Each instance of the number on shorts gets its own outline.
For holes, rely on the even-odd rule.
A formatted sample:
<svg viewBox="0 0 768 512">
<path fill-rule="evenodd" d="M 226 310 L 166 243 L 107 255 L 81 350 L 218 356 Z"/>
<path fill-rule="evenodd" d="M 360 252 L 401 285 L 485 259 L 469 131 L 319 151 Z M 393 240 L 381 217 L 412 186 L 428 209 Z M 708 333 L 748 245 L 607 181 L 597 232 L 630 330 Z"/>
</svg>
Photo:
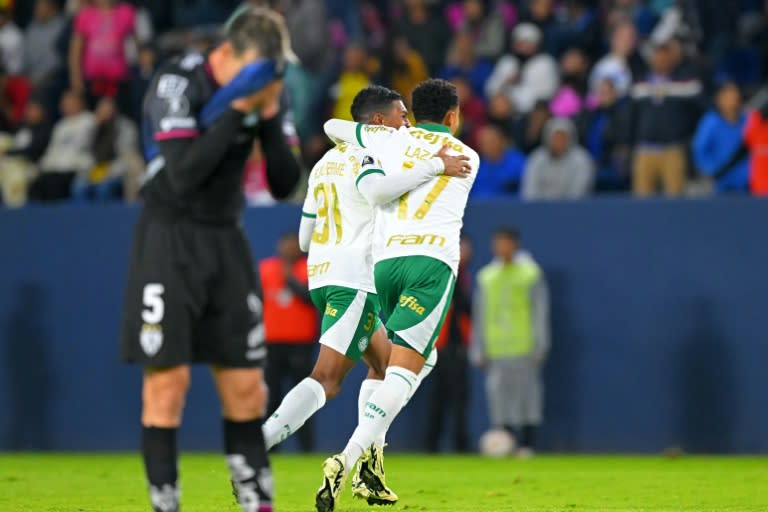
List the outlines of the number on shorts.
<svg viewBox="0 0 768 512">
<path fill-rule="evenodd" d="M 143 303 L 145 308 L 142 312 L 142 320 L 148 324 L 157 324 L 161 323 L 164 317 L 165 307 L 164 301 L 162 296 L 164 292 L 164 285 L 155 283 L 145 285 L 143 292 Z"/>
<path fill-rule="evenodd" d="M 313 242 L 319 244 L 324 244 L 328 243 L 330 239 L 331 221 L 333 221 L 336 243 L 337 245 L 341 243 L 342 237 L 342 218 L 336 184 L 331 184 L 321 183 L 316 186 L 313 193 L 316 201 L 318 204 L 317 215 L 318 223 L 312 238 Z"/>
<path fill-rule="evenodd" d="M 368 313 L 367 314 L 367 320 L 363 327 L 366 332 L 370 332 L 373 328 L 375 323 L 376 317 L 374 313 L 370 312 Z"/>
<path fill-rule="evenodd" d="M 422 220 L 427 214 L 436 200 L 443 192 L 449 183 L 450 177 L 448 176 L 441 176 L 432 188 L 428 193 L 424 200 L 419 206 L 413 216 L 415 220 Z M 407 193 L 399 198 L 398 215 L 398 219 L 403 220 L 407 220 L 408 210 L 408 204 L 409 194 Z"/>
</svg>

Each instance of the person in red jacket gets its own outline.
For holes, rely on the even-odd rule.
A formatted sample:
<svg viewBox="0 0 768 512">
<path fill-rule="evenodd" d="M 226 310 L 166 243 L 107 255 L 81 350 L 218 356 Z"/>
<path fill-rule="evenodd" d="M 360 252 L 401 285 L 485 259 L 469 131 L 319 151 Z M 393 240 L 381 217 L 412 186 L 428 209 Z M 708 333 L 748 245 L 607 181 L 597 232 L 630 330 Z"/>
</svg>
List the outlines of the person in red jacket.
<svg viewBox="0 0 768 512">
<path fill-rule="evenodd" d="M 426 447 L 429 452 L 438 452 L 445 419 L 447 415 L 452 425 L 454 447 L 457 452 L 468 452 L 470 448 L 467 424 L 469 397 L 469 368 L 467 351 L 471 329 L 471 287 L 472 277 L 468 267 L 472 254 L 472 244 L 467 236 L 462 234 L 460 249 L 460 263 L 452 303 L 435 346 L 439 353 L 440 364 L 433 370 L 432 384 L 427 427 Z"/>
<path fill-rule="evenodd" d="M 736 168 L 738 163 L 746 156 L 750 156 L 749 169 L 749 186 L 751 194 L 757 196 L 768 196 L 768 102 L 759 109 L 754 110 L 749 113 L 743 133 L 744 142 L 738 151 L 734 153 L 732 157 L 715 172 L 714 179 L 719 180 Z"/>
<path fill-rule="evenodd" d="M 279 239 L 276 256 L 262 260 L 259 265 L 259 271 L 263 294 L 263 316 L 265 331 L 265 340 L 269 347 L 267 358 L 266 379 L 269 390 L 268 415 L 276 410 L 283 397 L 283 383 L 287 380 L 291 380 L 288 390 L 295 385 L 311 372 L 314 361 L 314 343 L 318 336 L 318 325 L 316 311 L 311 301 L 308 288 L 307 259 L 300 251 L 297 233 L 286 233 Z M 298 434 L 301 449 L 306 452 L 312 451 L 314 444 L 312 424 L 308 421 Z"/>
</svg>

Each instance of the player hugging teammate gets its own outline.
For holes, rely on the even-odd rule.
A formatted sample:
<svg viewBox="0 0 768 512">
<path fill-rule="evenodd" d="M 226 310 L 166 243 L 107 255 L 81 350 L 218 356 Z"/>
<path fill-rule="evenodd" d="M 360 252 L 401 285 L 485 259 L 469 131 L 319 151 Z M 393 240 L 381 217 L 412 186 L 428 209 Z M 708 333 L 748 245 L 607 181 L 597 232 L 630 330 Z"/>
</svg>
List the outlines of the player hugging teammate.
<svg viewBox="0 0 768 512">
<path fill-rule="evenodd" d="M 207 55 L 192 53 L 173 60 L 158 71 L 145 98 L 142 124 L 149 178 L 142 191 L 144 206 L 136 227 L 125 301 L 121 357 L 144 367 L 142 394 L 142 451 L 153 511 L 174 512 L 180 510 L 176 437 L 190 380 L 190 363 L 209 364 L 222 403 L 225 452 L 235 496 L 244 512 L 268 512 L 272 510 L 272 477 L 261 428 L 267 395 L 261 367 L 266 353 L 260 316 L 262 307 L 249 246 L 240 225 L 243 209 L 242 172 L 255 140 L 259 137 L 265 155 L 268 181 L 273 195 L 279 199 L 289 196 L 300 178 L 300 167 L 284 134 L 280 106 L 282 69 L 292 53 L 283 19 L 269 9 L 244 9 L 228 24 L 224 42 Z"/>
</svg>

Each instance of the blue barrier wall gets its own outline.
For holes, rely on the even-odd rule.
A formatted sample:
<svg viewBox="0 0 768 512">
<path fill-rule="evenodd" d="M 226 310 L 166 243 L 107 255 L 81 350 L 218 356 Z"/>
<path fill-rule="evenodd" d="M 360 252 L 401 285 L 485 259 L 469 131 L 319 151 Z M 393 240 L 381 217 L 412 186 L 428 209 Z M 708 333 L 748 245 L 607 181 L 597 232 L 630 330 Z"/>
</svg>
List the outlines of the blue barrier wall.
<svg viewBox="0 0 768 512">
<path fill-rule="evenodd" d="M 768 201 L 719 199 L 710 201 L 670 202 L 614 200 L 549 204 L 485 203 L 470 207 L 465 229 L 476 242 L 475 268 L 489 259 L 487 238 L 498 223 L 512 223 L 522 228 L 525 245 L 543 265 L 550 282 L 553 304 L 554 346 L 546 371 L 546 423 L 539 438 L 542 449 L 565 451 L 615 451 L 654 452 L 676 444 L 693 451 L 728 452 L 768 452 L 768 381 L 764 368 L 768 362 L 768 242 L 758 225 L 768 217 Z M 115 450 L 137 447 L 140 371 L 117 362 L 117 336 L 129 244 L 137 210 L 121 207 L 64 207 L 0 211 L 0 449 Z M 220 443 L 218 405 L 205 369 L 196 369 L 181 439 L 183 448 L 218 449 Z M 340 397 L 318 414 L 318 443 L 323 452 L 337 450 L 355 425 L 358 369 Z M 278 235 L 297 226 L 298 209 L 285 207 L 248 210 L 246 224 L 258 258 L 270 254 Z M 393 449 L 420 449 L 424 433 L 426 393 L 421 392 L 391 429 L 390 441 Z M 475 438 L 487 427 L 481 377 L 477 372 L 472 379 L 471 431 Z"/>
</svg>

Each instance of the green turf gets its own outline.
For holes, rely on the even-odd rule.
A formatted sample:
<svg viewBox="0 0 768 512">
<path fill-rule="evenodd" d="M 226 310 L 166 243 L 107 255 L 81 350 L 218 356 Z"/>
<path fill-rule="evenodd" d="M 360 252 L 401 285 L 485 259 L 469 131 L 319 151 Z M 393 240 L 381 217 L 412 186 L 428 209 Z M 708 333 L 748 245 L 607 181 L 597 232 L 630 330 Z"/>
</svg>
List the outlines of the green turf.
<svg viewBox="0 0 768 512">
<path fill-rule="evenodd" d="M 768 458 L 685 457 L 674 459 L 655 457 L 565 457 L 543 456 L 528 461 L 483 459 L 475 457 L 441 457 L 392 455 L 387 458 L 388 482 L 400 495 L 400 504 L 384 511 L 488 511 L 587 512 L 691 511 L 700 512 L 743 511 L 768 512 Z M 135 455 L 70 455 L 0 454 L 0 512 L 148 512 L 139 457 Z M 230 494 L 227 472 L 219 455 L 196 455 L 182 457 L 183 499 L 185 512 L 237 512 Z M 322 455 L 310 456 L 277 456 L 273 458 L 277 485 L 277 512 L 313 511 L 313 492 L 319 484 Z M 353 500 L 348 488 L 336 510 L 357 512 L 371 509 L 367 505 Z"/>
</svg>

